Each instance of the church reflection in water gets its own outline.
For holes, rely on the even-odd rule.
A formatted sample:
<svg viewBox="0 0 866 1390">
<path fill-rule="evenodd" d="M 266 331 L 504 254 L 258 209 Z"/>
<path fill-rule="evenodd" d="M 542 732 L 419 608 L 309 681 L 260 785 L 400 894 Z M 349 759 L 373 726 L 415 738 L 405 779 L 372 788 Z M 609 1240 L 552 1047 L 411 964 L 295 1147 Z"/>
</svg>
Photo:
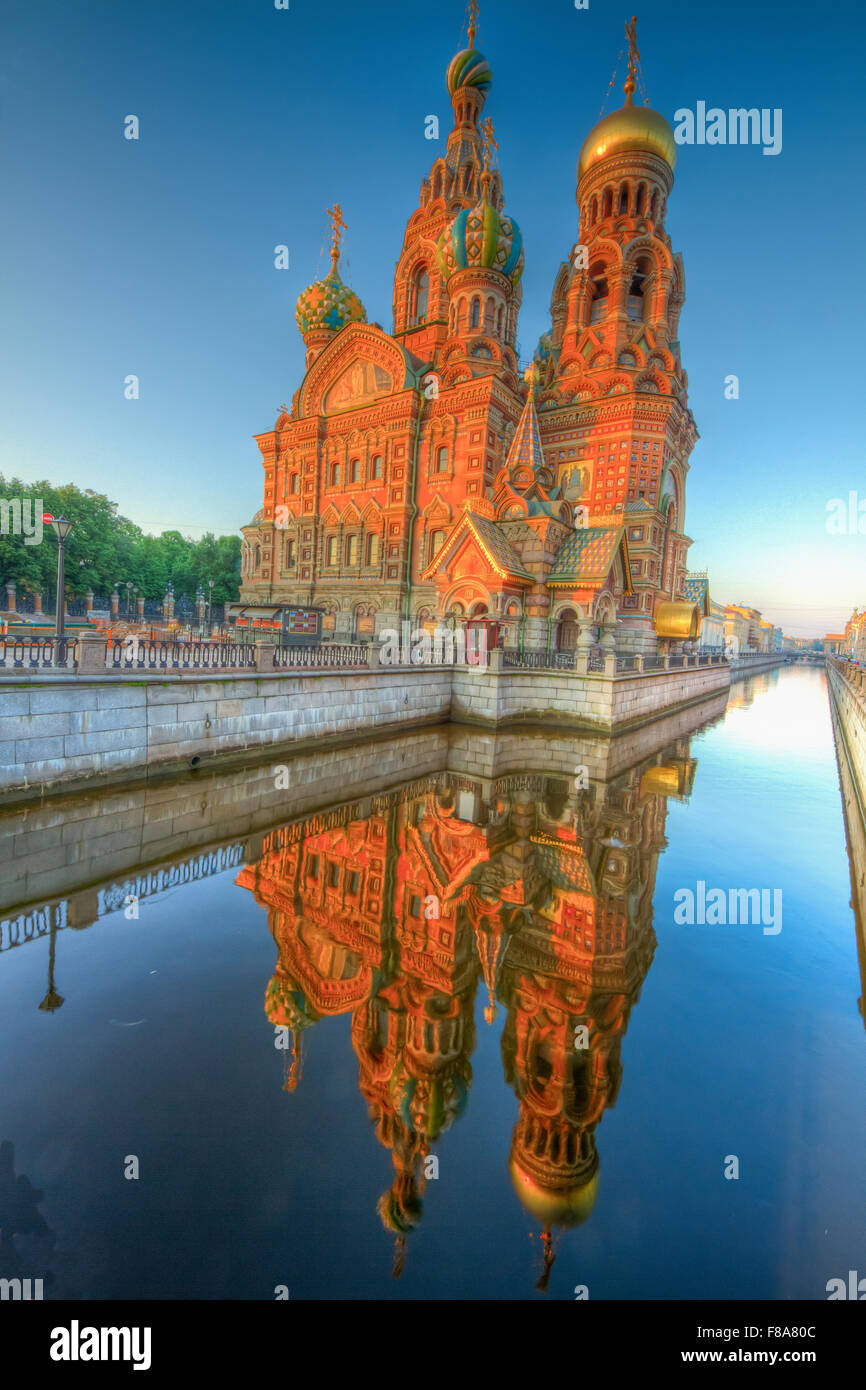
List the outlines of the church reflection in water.
<svg viewBox="0 0 866 1390">
<path fill-rule="evenodd" d="M 501 1012 L 503 1075 L 520 1102 L 508 1160 L 514 1190 L 539 1227 L 544 1253 L 543 1289 L 550 1274 L 555 1231 L 586 1221 L 595 1204 L 600 1164 L 596 1133 L 606 1108 L 616 1102 L 621 1076 L 621 1043 L 655 951 L 652 904 L 658 857 L 662 851 L 668 798 L 688 797 L 696 769 L 687 735 L 611 781 L 522 771 L 487 778 L 451 770 L 266 833 L 260 860 L 244 867 L 237 878 L 266 910 L 277 950 L 276 969 L 266 989 L 265 1010 L 271 1024 L 286 1030 L 286 1090 L 301 1083 L 305 1034 L 321 1020 L 349 1012 L 361 1087 L 379 1142 L 390 1150 L 396 1176 L 377 1206 L 383 1225 L 396 1239 L 395 1276 L 402 1270 L 407 1237 L 421 1219 L 423 1192 L 433 1150 L 468 1105 L 478 992 L 487 1025 Z"/>
</svg>

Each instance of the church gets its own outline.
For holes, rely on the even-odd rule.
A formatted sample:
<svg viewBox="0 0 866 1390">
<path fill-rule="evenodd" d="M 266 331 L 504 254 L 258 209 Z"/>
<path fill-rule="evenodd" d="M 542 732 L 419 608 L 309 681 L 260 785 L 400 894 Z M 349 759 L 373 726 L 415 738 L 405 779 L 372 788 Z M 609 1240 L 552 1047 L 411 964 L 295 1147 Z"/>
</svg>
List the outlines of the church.
<svg viewBox="0 0 866 1390">
<path fill-rule="evenodd" d="M 577 165 L 578 243 L 566 245 L 549 300 L 551 321 L 525 371 L 518 362 L 516 347 L 525 255 L 519 224 L 506 204 L 491 118 L 483 116 L 493 72 L 477 45 L 478 6 L 471 0 L 466 46 L 453 57 L 445 75 L 454 117 L 444 152 L 422 180 L 418 205 L 409 217 L 395 271 L 392 332 L 369 322 L 359 294 L 340 277 L 340 242 L 346 226 L 339 205 L 332 209 L 331 271 L 300 294 L 296 319 L 306 347 L 305 377 L 272 429 L 256 436 L 264 472 L 263 507 L 243 530 L 241 602 L 253 611 L 292 605 L 321 609 L 324 640 L 364 641 L 408 621 L 414 629 L 488 622 L 506 648 L 553 653 L 600 645 L 624 653 L 655 653 L 659 644 L 698 637 L 703 609 L 688 584 L 684 489 L 697 432 L 689 405 L 677 327 L 685 296 L 683 264 L 665 228 L 677 154 L 673 131 L 665 117 L 633 99 L 641 77 L 634 20 L 627 26 L 628 62 L 624 104 L 601 119 L 582 143 Z"/>
</svg>

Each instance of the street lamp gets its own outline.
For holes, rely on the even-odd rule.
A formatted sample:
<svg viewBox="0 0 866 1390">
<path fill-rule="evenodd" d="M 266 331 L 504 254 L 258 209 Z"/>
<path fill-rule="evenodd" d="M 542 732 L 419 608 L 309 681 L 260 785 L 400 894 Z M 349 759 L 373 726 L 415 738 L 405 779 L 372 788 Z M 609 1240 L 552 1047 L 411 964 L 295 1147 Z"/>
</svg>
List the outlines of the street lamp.
<svg viewBox="0 0 866 1390">
<path fill-rule="evenodd" d="M 211 578 L 208 582 L 209 590 L 208 615 L 208 624 L 209 636 L 213 636 L 212 617 L 212 597 L 215 580 L 214 582 Z"/>
<path fill-rule="evenodd" d="M 49 512 L 43 515 L 43 522 L 48 522 L 57 537 L 58 543 L 56 633 L 57 640 L 62 640 L 64 636 L 65 544 L 72 527 L 73 523 L 63 517 L 54 518 Z"/>
<path fill-rule="evenodd" d="M 127 620 L 130 620 L 131 610 L 131 601 L 132 581 L 127 581 L 125 586 L 127 589 Z"/>
</svg>

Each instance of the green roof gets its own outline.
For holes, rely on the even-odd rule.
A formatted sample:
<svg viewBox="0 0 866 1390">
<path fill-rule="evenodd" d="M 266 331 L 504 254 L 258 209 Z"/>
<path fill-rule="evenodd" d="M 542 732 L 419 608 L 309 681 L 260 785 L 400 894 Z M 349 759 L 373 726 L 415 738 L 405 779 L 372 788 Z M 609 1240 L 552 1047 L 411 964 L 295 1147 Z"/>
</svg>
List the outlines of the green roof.
<svg viewBox="0 0 866 1390">
<path fill-rule="evenodd" d="M 547 578 L 546 583 L 574 583 L 603 581 L 608 575 L 623 535 L 623 527 L 589 527 L 576 529 L 565 541 L 554 560 L 553 569 Z"/>
</svg>

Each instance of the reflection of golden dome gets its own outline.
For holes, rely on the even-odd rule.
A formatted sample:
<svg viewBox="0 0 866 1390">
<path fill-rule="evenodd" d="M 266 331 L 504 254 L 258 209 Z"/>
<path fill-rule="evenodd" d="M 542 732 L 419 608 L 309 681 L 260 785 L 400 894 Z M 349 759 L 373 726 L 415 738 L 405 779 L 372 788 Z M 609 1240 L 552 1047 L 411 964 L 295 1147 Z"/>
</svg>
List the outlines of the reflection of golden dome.
<svg viewBox="0 0 866 1390">
<path fill-rule="evenodd" d="M 591 1214 L 596 1200 L 600 1168 L 597 1161 L 590 1177 L 585 1180 L 578 1179 L 570 1187 L 552 1188 L 541 1184 L 522 1167 L 513 1154 L 509 1162 L 509 1170 L 515 1190 L 523 1206 L 546 1228 L 553 1226 L 573 1227 L 583 1223 Z"/>
<path fill-rule="evenodd" d="M 614 155 L 631 151 L 652 153 L 664 159 L 673 172 L 676 162 L 676 145 L 673 129 L 663 115 L 645 106 L 635 106 L 629 101 L 626 105 L 604 117 L 592 130 L 583 144 L 578 161 L 578 181 L 597 163 Z"/>
</svg>

